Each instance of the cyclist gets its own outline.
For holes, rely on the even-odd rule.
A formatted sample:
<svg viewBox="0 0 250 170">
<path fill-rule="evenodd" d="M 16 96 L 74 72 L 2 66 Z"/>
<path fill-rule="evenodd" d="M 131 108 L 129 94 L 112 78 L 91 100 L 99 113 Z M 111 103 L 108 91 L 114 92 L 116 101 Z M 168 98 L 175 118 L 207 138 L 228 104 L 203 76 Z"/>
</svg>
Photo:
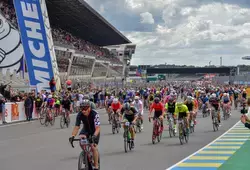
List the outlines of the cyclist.
<svg viewBox="0 0 250 170">
<path fill-rule="evenodd" d="M 60 114 L 59 113 L 61 102 L 57 96 L 54 96 L 55 102 L 55 115 L 56 117 Z"/>
<path fill-rule="evenodd" d="M 224 93 L 222 99 L 222 105 L 223 109 L 228 109 L 229 112 L 231 108 L 231 107 L 229 95 L 228 93 Z"/>
<path fill-rule="evenodd" d="M 170 97 L 168 103 L 167 102 L 165 106 L 166 112 L 170 114 L 174 117 L 175 107 L 176 107 L 176 103 L 174 99 L 175 98 Z M 174 119 L 174 125 L 175 133 L 177 133 L 176 123 L 176 119 Z M 169 119 L 169 115 L 167 118 Z"/>
<path fill-rule="evenodd" d="M 115 118 L 117 114 L 119 117 L 119 114 L 121 110 L 122 106 L 118 99 L 116 98 L 115 97 L 111 105 L 111 108 L 113 112 L 113 113 L 112 117 L 114 114 L 114 118 Z"/>
<path fill-rule="evenodd" d="M 99 157 L 98 148 L 97 146 L 99 142 L 100 136 L 100 120 L 98 112 L 95 110 L 91 109 L 91 104 L 89 100 L 84 99 L 80 105 L 80 109 L 81 111 L 77 114 L 75 126 L 72 133 L 72 137 L 69 138 L 69 140 L 72 144 L 76 135 L 77 135 L 80 128 L 81 122 L 83 123 L 83 127 L 81 131 L 80 132 L 79 137 L 83 139 L 92 137 L 93 144 L 94 143 L 92 147 L 93 151 L 94 165 L 94 170 L 98 170 L 99 168 L 98 161 Z"/>
<path fill-rule="evenodd" d="M 71 112 L 72 114 L 73 109 L 73 105 L 71 101 L 67 95 L 66 94 L 61 102 L 60 110 L 62 113 L 62 108 L 65 109 L 66 117 L 68 117 Z"/>
<path fill-rule="evenodd" d="M 161 103 L 159 98 L 157 96 L 154 100 L 154 101 L 151 106 L 150 109 L 149 115 L 149 119 L 151 119 L 151 115 L 153 110 L 154 110 L 154 119 L 157 118 L 159 118 L 161 121 L 161 127 L 163 131 L 163 123 L 164 111 L 164 107 L 162 103 Z"/>
<path fill-rule="evenodd" d="M 139 96 L 135 96 L 135 101 L 134 99 L 133 105 L 135 108 L 136 110 L 137 108 L 138 114 L 138 119 L 142 120 L 141 121 L 141 129 L 143 129 L 143 105 L 142 101 L 141 101 Z"/>
<path fill-rule="evenodd" d="M 55 101 L 55 100 L 56 99 L 52 98 L 52 94 L 51 94 L 47 96 L 49 97 L 48 98 L 46 102 L 46 106 L 49 110 L 49 113 L 50 115 L 54 107 Z"/>
<path fill-rule="evenodd" d="M 126 102 L 121 110 L 121 116 L 123 116 L 123 122 L 130 122 L 132 124 L 136 124 L 137 116 L 138 118 L 138 113 L 136 109 L 127 102 L 127 104 Z M 131 130 L 130 128 L 131 137 L 132 147 L 134 147 L 135 131 L 134 127 L 132 126 Z M 125 129 L 125 126 L 124 127 Z"/>
<path fill-rule="evenodd" d="M 187 99 L 184 103 L 188 108 L 190 115 L 190 120 L 194 120 L 194 112 L 195 104 L 192 97 L 191 96 L 187 96 Z"/>
<path fill-rule="evenodd" d="M 188 122 L 189 118 L 189 112 L 188 108 L 184 103 L 180 102 L 181 103 L 177 103 L 175 108 L 175 112 L 174 114 L 177 119 L 178 117 L 178 121 L 180 119 L 184 119 L 185 125 L 186 123 L 187 133 L 189 133 L 189 120 Z"/>
<path fill-rule="evenodd" d="M 210 106 L 215 109 L 216 113 L 217 112 L 219 125 L 219 127 L 221 122 L 220 119 L 220 109 L 219 111 L 220 106 L 220 102 L 219 98 L 217 98 L 215 93 L 214 92 L 211 96 L 211 98 L 209 100 Z M 213 121 L 213 116 L 212 119 Z"/>
</svg>

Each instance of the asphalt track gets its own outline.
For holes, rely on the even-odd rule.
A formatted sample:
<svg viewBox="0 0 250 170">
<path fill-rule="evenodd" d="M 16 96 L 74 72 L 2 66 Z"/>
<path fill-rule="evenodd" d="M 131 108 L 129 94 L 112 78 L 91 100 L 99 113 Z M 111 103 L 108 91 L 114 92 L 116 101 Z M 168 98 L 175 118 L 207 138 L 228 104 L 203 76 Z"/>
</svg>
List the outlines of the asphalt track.
<svg viewBox="0 0 250 170">
<path fill-rule="evenodd" d="M 107 116 L 103 110 L 100 111 L 101 119 L 101 135 L 100 144 L 101 166 L 101 170 L 164 170 L 169 167 L 198 150 L 222 134 L 236 123 L 239 119 L 240 115 L 239 111 L 232 111 L 232 117 L 228 120 L 223 122 L 218 132 L 213 132 L 210 118 L 202 118 L 198 115 L 198 125 L 196 126 L 195 133 L 190 135 L 190 139 L 188 144 L 180 145 L 178 137 L 173 138 L 169 138 L 168 131 L 164 131 L 163 138 L 161 142 L 154 145 L 151 142 L 152 124 L 145 119 L 144 132 L 137 134 L 134 151 L 124 153 L 122 133 L 113 135 L 111 132 L 111 125 L 108 124 L 107 120 Z M 0 170 L 77 170 L 77 163 L 80 150 L 78 143 L 75 143 L 76 147 L 72 148 L 68 142 L 68 139 L 71 135 L 72 127 L 65 129 L 60 129 L 59 121 L 57 118 L 55 126 L 51 127 L 45 127 L 40 125 L 39 121 L 37 121 L 4 127 L 5 126 L 0 127 Z M 73 126 L 75 116 L 71 116 L 72 124 Z"/>
</svg>

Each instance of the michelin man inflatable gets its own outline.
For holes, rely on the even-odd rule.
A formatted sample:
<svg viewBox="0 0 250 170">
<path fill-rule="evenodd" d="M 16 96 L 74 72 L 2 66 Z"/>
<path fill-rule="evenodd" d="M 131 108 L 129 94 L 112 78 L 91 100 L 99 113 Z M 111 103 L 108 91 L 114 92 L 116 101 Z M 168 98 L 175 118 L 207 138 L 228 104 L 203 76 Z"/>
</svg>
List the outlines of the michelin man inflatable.
<svg viewBox="0 0 250 170">
<path fill-rule="evenodd" d="M 15 28 L 10 24 L 9 23 L 1 13 L 0 16 L 0 69 L 2 69 L 3 74 L 6 74 L 7 69 L 9 69 L 11 74 L 12 72 L 13 74 L 14 70 L 18 71 L 20 70 L 22 59 L 23 61 L 24 53 L 23 46 L 21 42 L 21 37 L 18 30 Z"/>
</svg>

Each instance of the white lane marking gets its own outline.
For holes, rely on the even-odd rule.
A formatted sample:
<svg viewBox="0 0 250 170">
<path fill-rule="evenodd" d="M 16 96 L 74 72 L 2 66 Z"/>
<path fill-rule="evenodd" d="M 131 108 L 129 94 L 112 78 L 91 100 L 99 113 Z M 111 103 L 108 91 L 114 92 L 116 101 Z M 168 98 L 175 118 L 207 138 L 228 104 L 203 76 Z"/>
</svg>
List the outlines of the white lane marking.
<svg viewBox="0 0 250 170">
<path fill-rule="evenodd" d="M 173 168 L 177 167 L 177 165 L 187 160 L 191 157 L 198 153 L 199 152 L 206 148 L 210 145 L 216 142 L 216 141 L 227 133 L 235 127 L 241 122 L 239 120 L 234 126 L 229 129 L 224 133 L 220 136 L 205 146 L 192 154 L 182 160 L 178 162 L 172 166 L 166 169 L 167 170 L 171 170 Z"/>
</svg>

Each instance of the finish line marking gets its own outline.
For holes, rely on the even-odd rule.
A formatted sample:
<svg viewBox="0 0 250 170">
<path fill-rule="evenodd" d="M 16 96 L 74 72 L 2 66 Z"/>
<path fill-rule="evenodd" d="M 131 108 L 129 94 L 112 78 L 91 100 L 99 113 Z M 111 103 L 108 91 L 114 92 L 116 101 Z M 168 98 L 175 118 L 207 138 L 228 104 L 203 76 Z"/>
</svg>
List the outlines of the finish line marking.
<svg viewBox="0 0 250 170">
<path fill-rule="evenodd" d="M 226 146 L 223 145 L 228 141 L 224 140 L 224 141 L 221 145 L 217 144 L 216 146 L 216 141 L 217 143 L 221 141 L 222 141 L 226 134 L 230 133 L 230 131 L 236 127 L 242 127 L 243 129 L 244 125 L 240 122 L 242 121 L 238 121 L 236 124 L 214 140 L 208 144 L 192 154 L 168 168 L 165 170 L 184 170 L 185 168 L 189 169 L 193 167 L 193 168 L 197 169 L 198 167 L 201 169 L 205 168 L 216 169 L 223 164 L 226 160 L 223 158 L 225 160 L 221 160 L 221 162 L 217 162 L 221 159 L 218 160 L 218 156 L 228 156 L 225 150 L 225 154 L 220 153 L 217 151 L 218 152 L 217 154 L 215 150 L 214 153 L 214 154 L 210 156 L 213 156 L 215 160 L 212 163 L 204 161 L 204 163 L 198 162 L 200 161 L 195 162 L 191 162 L 190 160 L 194 160 L 190 157 L 198 156 L 202 157 L 209 156 L 209 153 L 209 152 L 207 154 L 203 154 L 202 152 L 207 151 L 209 150 L 204 150 L 212 147 L 211 146 L 215 147 L 219 149 L 222 147 L 226 147 Z M 244 144 L 240 144 L 236 146 L 231 146 L 232 148 L 237 147 L 239 148 Z M 229 145 L 227 145 L 227 147 L 231 145 L 229 140 Z M 230 152 L 230 157 L 233 153 Z M 249 138 L 250 136 L 245 136 Z M 202 156 L 199 155 L 202 154 Z M 230 136 L 233 137 L 235 136 Z"/>
</svg>

